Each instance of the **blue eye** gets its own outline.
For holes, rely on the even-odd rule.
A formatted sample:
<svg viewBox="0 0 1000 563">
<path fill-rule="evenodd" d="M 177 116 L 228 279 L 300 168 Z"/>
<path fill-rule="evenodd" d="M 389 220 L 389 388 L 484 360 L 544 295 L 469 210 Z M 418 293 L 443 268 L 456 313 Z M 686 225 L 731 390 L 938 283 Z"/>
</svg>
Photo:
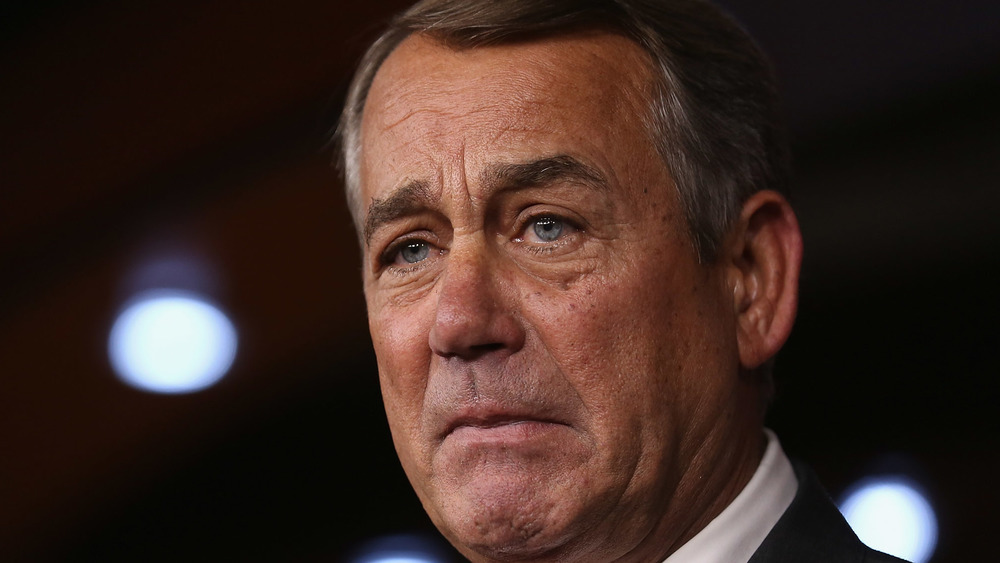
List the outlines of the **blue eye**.
<svg viewBox="0 0 1000 563">
<path fill-rule="evenodd" d="M 552 217 L 542 217 L 534 221 L 533 229 L 535 234 L 541 241 L 552 242 L 556 240 L 561 236 L 564 229 L 564 222 Z"/>
<path fill-rule="evenodd" d="M 412 241 L 405 244 L 399 251 L 400 258 L 407 263 L 413 264 L 421 261 L 425 259 L 429 256 L 430 249 L 429 244 L 423 241 Z"/>
</svg>

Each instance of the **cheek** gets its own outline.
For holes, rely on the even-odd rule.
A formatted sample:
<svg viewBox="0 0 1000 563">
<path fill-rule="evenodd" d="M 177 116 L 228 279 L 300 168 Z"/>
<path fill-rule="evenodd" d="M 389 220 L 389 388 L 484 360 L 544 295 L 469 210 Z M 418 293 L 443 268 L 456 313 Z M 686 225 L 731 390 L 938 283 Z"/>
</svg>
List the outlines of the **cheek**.
<svg viewBox="0 0 1000 563">
<path fill-rule="evenodd" d="M 641 289 L 599 278 L 585 278 L 567 291 L 554 290 L 548 293 L 535 293 L 525 306 L 533 322 L 541 344 L 585 402 L 596 423 L 619 424 L 611 421 L 624 419 L 624 413 L 632 412 L 639 416 L 645 415 L 647 398 L 659 379 L 660 355 L 663 348 L 664 332 L 669 332 L 670 320 L 661 310 L 669 308 L 662 303 L 652 303 L 640 293 Z M 655 325 L 658 334 L 651 333 Z"/>
<path fill-rule="evenodd" d="M 369 294 L 366 297 L 368 314 L 369 330 L 376 353 L 380 363 L 380 368 L 385 367 L 389 381 L 394 384 L 403 383 L 399 381 L 419 372 L 418 366 L 426 366 L 426 359 L 429 354 L 428 338 L 433 318 L 433 312 L 425 301 L 418 301 L 402 305 L 394 304 L 391 300 Z"/>
<path fill-rule="evenodd" d="M 566 291 L 535 292 L 525 303 L 526 315 L 532 319 L 541 344 L 585 402 L 593 424 L 593 431 L 611 439 L 623 433 L 632 438 L 653 430 L 645 427 L 667 428 L 690 414 L 687 408 L 700 402 L 692 394 L 704 393 L 703 379 L 715 370 L 704 351 L 717 348 L 717 342 L 706 320 L 714 316 L 705 311 L 704 295 L 695 286 L 695 276 L 681 268 L 652 268 L 648 263 L 646 268 L 618 268 L 618 275 L 585 277 Z"/>
<path fill-rule="evenodd" d="M 415 305 L 399 308 L 369 300 L 369 327 L 377 360 L 381 389 L 390 425 L 394 433 L 404 429 L 409 433 L 417 432 L 426 387 L 430 356 L 428 341 L 430 325 L 420 306 Z"/>
</svg>

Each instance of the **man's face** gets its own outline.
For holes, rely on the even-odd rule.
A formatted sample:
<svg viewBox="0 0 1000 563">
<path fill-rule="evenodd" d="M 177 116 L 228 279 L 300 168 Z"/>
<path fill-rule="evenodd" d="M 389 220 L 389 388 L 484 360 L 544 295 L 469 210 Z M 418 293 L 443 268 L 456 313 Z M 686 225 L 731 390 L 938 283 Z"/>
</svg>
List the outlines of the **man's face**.
<svg viewBox="0 0 1000 563">
<path fill-rule="evenodd" d="M 691 528 L 736 455 L 727 449 L 746 424 L 738 415 L 746 391 L 739 379 L 732 296 L 722 267 L 698 264 L 669 172 L 655 150 L 640 119 L 651 87 L 645 55 L 629 41 L 610 34 L 580 34 L 557 39 L 457 51 L 420 36 L 408 38 L 386 61 L 374 81 L 363 116 L 361 174 L 365 293 L 387 415 L 401 463 L 430 517 L 449 539 L 469 557 L 583 559 L 657 556 Z"/>
</svg>

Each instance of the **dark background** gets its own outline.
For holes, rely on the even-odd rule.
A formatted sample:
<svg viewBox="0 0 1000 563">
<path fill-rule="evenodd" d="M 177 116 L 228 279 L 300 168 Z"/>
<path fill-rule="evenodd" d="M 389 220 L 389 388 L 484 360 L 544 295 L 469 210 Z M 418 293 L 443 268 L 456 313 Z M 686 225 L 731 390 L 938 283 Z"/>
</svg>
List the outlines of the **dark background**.
<svg viewBox="0 0 1000 563">
<path fill-rule="evenodd" d="M 117 0 L 84 2 L 19 0 L 0 10 L 0 561 L 163 561 L 196 560 L 337 561 L 364 540 L 386 533 L 430 528 L 394 457 L 381 407 L 360 289 L 358 251 L 326 145 L 353 62 L 382 19 L 404 2 Z M 1000 456 L 996 421 L 998 308 L 1000 137 L 1000 4 L 992 0 L 878 1 L 731 0 L 726 3 L 772 55 L 782 79 L 796 159 L 796 199 L 806 243 L 799 324 L 777 364 L 778 396 L 769 420 L 789 452 L 809 460 L 834 495 L 867 472 L 903 472 L 923 483 L 938 511 L 941 531 L 936 561 L 968 561 L 994 554 L 993 530 Z M 160 396 L 134 391 L 115 380 L 106 357 L 106 336 L 119 306 L 145 282 L 199 289 L 221 303 L 238 325 L 241 348 L 232 372 L 218 386 L 190 396 Z M 168 268 L 149 273 L 152 263 L 174 260 L 200 265 L 201 277 L 191 280 Z"/>
</svg>

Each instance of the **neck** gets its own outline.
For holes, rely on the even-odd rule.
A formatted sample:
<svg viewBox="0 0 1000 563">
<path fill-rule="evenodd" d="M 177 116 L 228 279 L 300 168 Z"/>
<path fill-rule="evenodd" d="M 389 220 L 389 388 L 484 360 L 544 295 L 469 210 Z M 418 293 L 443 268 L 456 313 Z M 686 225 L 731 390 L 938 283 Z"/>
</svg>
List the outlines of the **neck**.
<svg viewBox="0 0 1000 563">
<path fill-rule="evenodd" d="M 731 503 L 745 487 L 759 466 L 766 444 L 762 420 L 714 427 L 700 444 L 696 453 L 680 480 L 668 507 L 668 513 L 637 548 L 633 553 L 636 557 L 625 557 L 629 561 L 663 561 L 702 530 Z"/>
</svg>

